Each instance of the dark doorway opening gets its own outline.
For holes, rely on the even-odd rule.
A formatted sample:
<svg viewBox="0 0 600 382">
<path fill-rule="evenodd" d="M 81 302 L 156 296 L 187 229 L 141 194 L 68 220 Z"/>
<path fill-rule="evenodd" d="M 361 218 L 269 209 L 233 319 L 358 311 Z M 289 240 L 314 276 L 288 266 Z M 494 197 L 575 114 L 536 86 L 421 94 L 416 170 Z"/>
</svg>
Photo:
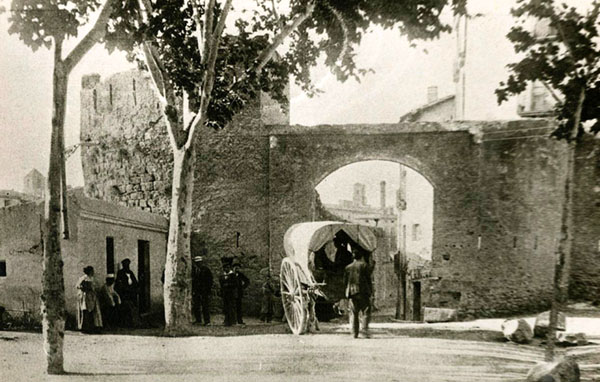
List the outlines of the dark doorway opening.
<svg viewBox="0 0 600 382">
<path fill-rule="evenodd" d="M 421 282 L 413 282 L 413 321 L 422 321 L 421 312 Z"/>
<path fill-rule="evenodd" d="M 114 238 L 112 237 L 106 237 L 106 274 L 114 274 L 115 272 L 114 246 Z"/>
<path fill-rule="evenodd" d="M 149 241 L 143 240 L 138 240 L 138 277 L 140 289 L 139 298 L 139 309 L 140 313 L 145 313 L 149 312 L 151 299 L 150 292 L 150 254 Z"/>
</svg>

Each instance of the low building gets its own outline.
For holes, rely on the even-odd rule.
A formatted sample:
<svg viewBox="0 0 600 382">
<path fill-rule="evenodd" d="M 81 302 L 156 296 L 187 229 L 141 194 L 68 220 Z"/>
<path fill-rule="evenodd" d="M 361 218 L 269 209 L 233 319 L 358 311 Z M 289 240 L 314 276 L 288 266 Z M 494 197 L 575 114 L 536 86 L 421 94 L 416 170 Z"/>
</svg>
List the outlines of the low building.
<svg viewBox="0 0 600 382">
<path fill-rule="evenodd" d="M 30 202 L 34 201 L 37 199 L 30 195 L 19 192 L 12 190 L 0 190 L 0 208 L 8 207 Z"/>
<path fill-rule="evenodd" d="M 455 119 L 455 95 L 449 95 L 444 97 L 438 98 L 438 92 L 437 87 L 433 86 L 427 89 L 427 102 L 426 104 L 416 108 L 401 116 L 399 122 L 415 122 L 419 121 L 438 122 L 451 121 Z"/>
<path fill-rule="evenodd" d="M 75 190 L 69 194 L 68 210 L 70 239 L 62 241 L 66 306 L 69 315 L 72 320 L 76 311 L 76 282 L 83 273 L 83 267 L 90 265 L 94 267 L 97 287 L 102 285 L 107 273 L 117 273 L 121 261 L 125 258 L 131 259 L 131 268 L 136 274 L 140 283 L 139 307 L 142 314 L 148 313 L 162 309 L 163 298 L 161 277 L 164 267 L 167 242 L 168 222 L 166 218 L 143 211 L 85 197 L 82 190 Z M 42 287 L 43 247 L 43 219 L 44 207 L 42 203 L 28 203 L 0 210 L 0 304 L 10 312 L 31 314 L 35 319 L 40 319 L 40 298 Z"/>
</svg>

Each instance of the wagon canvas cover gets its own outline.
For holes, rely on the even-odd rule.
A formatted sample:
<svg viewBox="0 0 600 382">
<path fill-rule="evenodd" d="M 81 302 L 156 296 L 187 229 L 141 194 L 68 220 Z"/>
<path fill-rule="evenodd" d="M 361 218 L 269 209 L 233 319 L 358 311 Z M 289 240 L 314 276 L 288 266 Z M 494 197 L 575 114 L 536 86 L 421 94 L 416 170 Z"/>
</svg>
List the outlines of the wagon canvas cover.
<svg viewBox="0 0 600 382">
<path fill-rule="evenodd" d="M 286 255 L 294 259 L 303 269 L 306 273 L 308 270 L 308 257 L 309 253 L 319 250 L 323 245 L 332 240 L 336 233 L 342 230 L 355 242 L 367 251 L 371 252 L 376 248 L 377 242 L 375 235 L 369 227 L 356 224 L 333 221 L 320 221 L 316 222 L 299 223 L 294 225 L 289 228 L 284 236 L 284 247 Z"/>
</svg>

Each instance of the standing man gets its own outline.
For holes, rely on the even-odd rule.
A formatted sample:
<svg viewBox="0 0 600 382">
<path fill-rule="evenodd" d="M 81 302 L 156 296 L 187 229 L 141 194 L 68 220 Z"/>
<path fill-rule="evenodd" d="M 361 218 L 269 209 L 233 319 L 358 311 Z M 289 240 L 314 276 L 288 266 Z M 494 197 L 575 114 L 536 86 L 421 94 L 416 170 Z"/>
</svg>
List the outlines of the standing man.
<svg viewBox="0 0 600 382">
<path fill-rule="evenodd" d="M 243 319 L 242 302 L 244 291 L 250 283 L 249 279 L 239 270 L 240 266 L 240 262 L 234 261 L 233 266 L 233 271 L 235 276 L 237 293 L 236 294 L 236 303 L 235 307 L 236 311 L 237 324 L 244 325 Z"/>
<path fill-rule="evenodd" d="M 115 283 L 115 289 L 121 298 L 124 316 L 125 326 L 130 327 L 136 326 L 139 320 L 138 313 L 138 282 L 133 271 L 130 270 L 130 265 L 131 261 L 127 258 L 121 261 L 122 267 L 117 273 L 117 277 Z"/>
<path fill-rule="evenodd" d="M 211 291 L 213 284 L 213 277 L 209 268 L 204 264 L 202 256 L 195 256 L 192 271 L 192 302 L 195 319 L 198 324 L 202 324 L 202 317 L 204 320 L 204 326 L 210 325 L 210 301 Z"/>
<path fill-rule="evenodd" d="M 223 270 L 219 278 L 221 295 L 223 303 L 224 326 L 232 326 L 234 323 L 236 294 L 237 290 L 237 282 L 232 268 L 231 261 L 233 259 L 225 257 L 221 259 Z"/>
<path fill-rule="evenodd" d="M 369 338 L 368 328 L 371 311 L 371 303 L 372 285 L 370 267 L 364 260 L 363 251 L 358 248 L 353 248 L 353 254 L 354 260 L 350 265 L 346 266 L 344 274 L 345 296 L 349 299 L 350 311 L 350 322 L 354 338 L 358 338 L 359 328 L 359 315 L 363 314 L 363 322 L 362 326 L 365 337 Z"/>
</svg>

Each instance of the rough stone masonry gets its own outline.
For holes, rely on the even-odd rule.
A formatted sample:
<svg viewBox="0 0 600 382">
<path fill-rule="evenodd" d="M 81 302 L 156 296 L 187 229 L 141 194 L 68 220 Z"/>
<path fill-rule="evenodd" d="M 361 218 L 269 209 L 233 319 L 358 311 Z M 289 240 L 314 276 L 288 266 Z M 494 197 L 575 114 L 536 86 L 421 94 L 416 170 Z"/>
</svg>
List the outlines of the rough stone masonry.
<svg viewBox="0 0 600 382">
<path fill-rule="evenodd" d="M 199 133 L 193 216 L 195 246 L 209 253 L 209 265 L 215 270 L 219 269 L 218 256 L 243 253 L 244 266 L 256 281 L 259 269 L 268 266 L 277 274 L 283 251 L 283 233 L 294 223 L 319 219 L 322 209 L 314 187 L 325 177 L 342 166 L 364 160 L 389 160 L 409 166 L 425 176 L 434 186 L 434 209 L 432 277 L 422 281 L 422 306 L 458 308 L 460 318 L 472 316 L 492 316 L 527 311 L 538 311 L 547 307 L 551 297 L 555 244 L 559 236 L 565 177 L 565 144 L 547 138 L 554 124 L 545 120 L 524 120 L 505 122 L 406 123 L 373 125 L 290 126 L 288 114 L 265 95 L 241 112 L 223 131 L 206 130 Z M 82 158 L 86 191 L 91 196 L 164 214 L 169 213 L 171 154 L 162 117 L 148 77 L 136 71 L 117 74 L 102 82 L 97 74 L 82 79 L 81 122 Z M 578 297 L 583 297 L 592 284 L 598 287 L 589 275 L 600 268 L 597 259 L 592 270 L 579 260 L 576 242 L 573 272 Z M 253 283 L 248 301 L 259 301 L 260 285 Z M 597 254 L 597 246 L 586 251 L 586 258 Z M 591 215 L 585 224 L 594 224 L 596 216 Z M 256 312 L 259 305 L 253 304 L 251 311 Z M 592 235 L 584 230 L 579 237 Z"/>
</svg>

